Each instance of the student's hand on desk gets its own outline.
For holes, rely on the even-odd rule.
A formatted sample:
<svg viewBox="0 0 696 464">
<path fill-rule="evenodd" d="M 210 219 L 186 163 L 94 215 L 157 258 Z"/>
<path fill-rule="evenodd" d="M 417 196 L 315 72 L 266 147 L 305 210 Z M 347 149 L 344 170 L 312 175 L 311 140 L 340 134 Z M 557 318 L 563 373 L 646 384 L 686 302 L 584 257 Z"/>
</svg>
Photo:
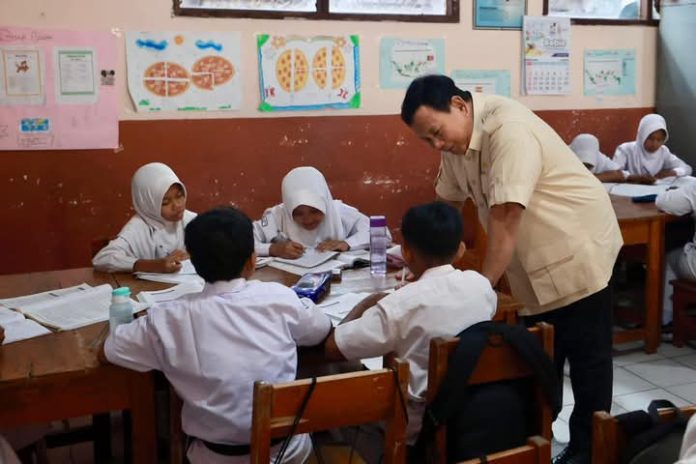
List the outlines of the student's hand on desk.
<svg viewBox="0 0 696 464">
<path fill-rule="evenodd" d="M 347 251 L 351 248 L 348 243 L 344 241 L 334 240 L 326 240 L 318 245 L 317 245 L 316 249 L 319 251 L 338 251 L 343 252 Z"/>
<path fill-rule="evenodd" d="M 176 250 L 170 254 L 169 255 L 168 257 L 171 257 L 179 261 L 183 261 L 189 259 L 190 259 L 190 255 L 184 250 Z"/>
<path fill-rule="evenodd" d="M 659 179 L 670 177 L 674 177 L 678 174 L 672 169 L 664 169 L 656 174 L 654 178 Z"/>
<path fill-rule="evenodd" d="M 648 175 L 630 175 L 626 178 L 626 182 L 631 183 L 641 184 L 645 184 L 650 185 L 655 183 L 656 178 L 652 176 Z"/>
<path fill-rule="evenodd" d="M 289 240 L 280 242 L 272 243 L 269 249 L 269 255 L 289 259 L 296 259 L 300 257 L 304 254 L 304 247 L 302 244 Z"/>
</svg>

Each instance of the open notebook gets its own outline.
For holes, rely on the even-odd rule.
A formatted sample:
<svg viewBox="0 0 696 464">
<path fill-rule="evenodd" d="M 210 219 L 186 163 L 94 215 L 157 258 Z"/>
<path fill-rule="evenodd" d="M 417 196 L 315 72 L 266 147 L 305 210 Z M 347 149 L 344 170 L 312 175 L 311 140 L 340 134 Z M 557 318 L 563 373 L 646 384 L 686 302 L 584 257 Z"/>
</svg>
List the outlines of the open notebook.
<svg viewBox="0 0 696 464">
<path fill-rule="evenodd" d="M 69 330 L 109 320 L 109 307 L 111 303 L 111 293 L 113 289 L 109 283 L 94 287 L 84 283 L 78 286 L 15 298 L 0 300 L 0 305 L 15 309 L 27 317 L 47 327 L 59 330 Z M 148 305 L 132 301 L 135 312 L 145 309 Z"/>
<path fill-rule="evenodd" d="M 5 330 L 5 339 L 3 344 L 7 344 L 26 339 L 35 337 L 46 334 L 51 333 L 48 329 L 31 320 L 25 318 L 25 316 L 18 312 L 4 307 L 0 307 L 0 324 Z"/>
</svg>

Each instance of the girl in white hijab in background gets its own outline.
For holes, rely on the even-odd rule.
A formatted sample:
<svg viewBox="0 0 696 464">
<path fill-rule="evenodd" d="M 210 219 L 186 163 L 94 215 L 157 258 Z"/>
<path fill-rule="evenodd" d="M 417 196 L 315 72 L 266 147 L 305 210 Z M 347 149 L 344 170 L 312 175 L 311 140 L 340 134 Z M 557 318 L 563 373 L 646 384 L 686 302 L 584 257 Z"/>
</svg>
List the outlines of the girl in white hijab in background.
<svg viewBox="0 0 696 464">
<path fill-rule="evenodd" d="M 650 114 L 643 117 L 640 121 L 636 141 L 623 143 L 616 149 L 614 160 L 627 174 L 643 176 L 652 180 L 675 176 L 686 176 L 691 174 L 692 168 L 672 153 L 664 144 L 668 139 L 668 133 L 665 119 L 657 114 Z"/>
<path fill-rule="evenodd" d="M 97 270 L 111 272 L 123 271 L 169 273 L 178 271 L 181 267 L 181 260 L 188 259 L 188 255 L 184 250 L 184 228 L 196 215 L 186 209 L 186 190 L 184 185 L 167 165 L 155 162 L 147 164 L 138 169 L 134 175 L 131 186 L 133 205 L 137 214 L 130 219 L 117 236 L 93 258 L 93 265 Z"/>
<path fill-rule="evenodd" d="M 592 173 L 602 182 L 623 182 L 628 180 L 622 171 L 619 165 L 602 153 L 600 150 L 599 140 L 593 134 L 584 133 L 578 135 L 574 138 L 569 146 L 573 152 L 577 155 L 580 160 L 588 169 Z"/>
<path fill-rule="evenodd" d="M 257 256 L 276 256 L 293 259 L 302 256 L 305 247 L 316 248 L 320 251 L 345 251 L 365 248 L 369 247 L 369 221 L 368 217 L 339 200 L 334 200 L 324 177 L 321 172 L 312 167 L 299 167 L 290 171 L 283 179 L 281 188 L 283 203 L 266 210 L 261 220 L 254 222 L 254 232 Z"/>
</svg>

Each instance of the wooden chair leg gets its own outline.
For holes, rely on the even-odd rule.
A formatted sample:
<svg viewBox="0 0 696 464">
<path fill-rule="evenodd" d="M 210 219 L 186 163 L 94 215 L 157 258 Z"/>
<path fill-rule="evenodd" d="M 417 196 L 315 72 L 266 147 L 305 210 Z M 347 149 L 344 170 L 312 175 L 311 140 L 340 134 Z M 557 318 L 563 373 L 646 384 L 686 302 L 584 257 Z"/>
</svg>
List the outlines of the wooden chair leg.
<svg viewBox="0 0 696 464">
<path fill-rule="evenodd" d="M 109 462 L 112 456 L 111 437 L 111 420 L 110 413 L 94 414 L 92 420 L 94 443 L 94 458 L 95 462 Z"/>
</svg>

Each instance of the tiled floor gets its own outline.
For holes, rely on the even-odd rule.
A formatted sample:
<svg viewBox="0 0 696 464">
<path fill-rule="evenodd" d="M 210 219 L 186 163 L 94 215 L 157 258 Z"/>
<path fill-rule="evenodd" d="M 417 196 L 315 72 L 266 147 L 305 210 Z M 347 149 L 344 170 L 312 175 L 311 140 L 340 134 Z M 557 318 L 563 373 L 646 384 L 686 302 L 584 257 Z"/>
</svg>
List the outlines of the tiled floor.
<svg viewBox="0 0 696 464">
<path fill-rule="evenodd" d="M 696 350 L 692 347 L 676 348 L 669 342 L 663 342 L 656 354 L 646 355 L 642 349 L 642 343 L 615 345 L 613 399 L 611 413 L 615 415 L 638 409 L 646 409 L 652 399 L 667 399 L 680 406 L 696 403 Z M 569 377 L 566 372 L 564 379 L 564 387 L 563 408 L 553 425 L 554 439 L 554 454 L 558 453 L 569 440 L 568 422 L 574 403 Z"/>
</svg>

